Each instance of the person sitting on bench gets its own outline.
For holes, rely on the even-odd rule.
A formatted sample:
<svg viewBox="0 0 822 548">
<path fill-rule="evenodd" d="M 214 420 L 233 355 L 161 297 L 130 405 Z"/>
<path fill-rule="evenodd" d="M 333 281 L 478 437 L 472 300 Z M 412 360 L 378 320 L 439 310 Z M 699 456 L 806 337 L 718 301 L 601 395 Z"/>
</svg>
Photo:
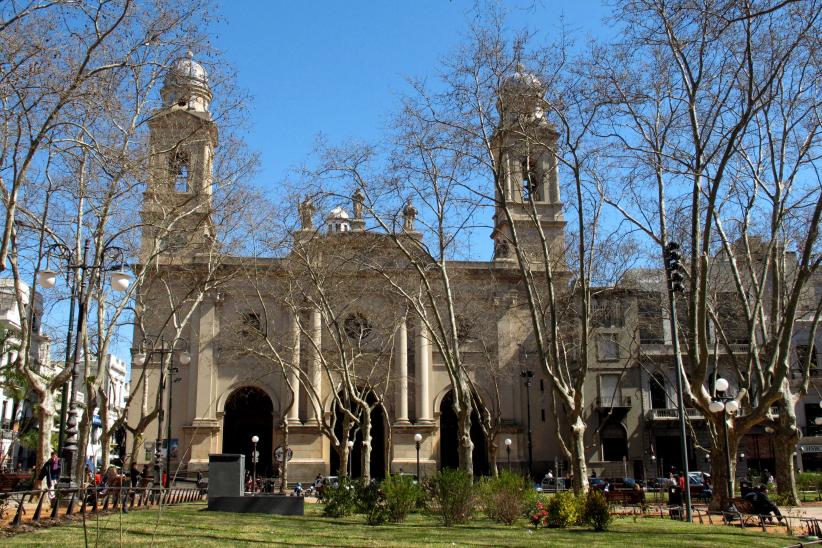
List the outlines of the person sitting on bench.
<svg viewBox="0 0 822 548">
<path fill-rule="evenodd" d="M 782 516 L 780 511 L 776 505 L 767 497 L 767 487 L 764 485 L 759 485 L 745 496 L 744 499 L 750 501 L 756 514 L 767 517 L 772 522 L 771 512 L 777 517 L 780 522 L 782 521 Z"/>
</svg>

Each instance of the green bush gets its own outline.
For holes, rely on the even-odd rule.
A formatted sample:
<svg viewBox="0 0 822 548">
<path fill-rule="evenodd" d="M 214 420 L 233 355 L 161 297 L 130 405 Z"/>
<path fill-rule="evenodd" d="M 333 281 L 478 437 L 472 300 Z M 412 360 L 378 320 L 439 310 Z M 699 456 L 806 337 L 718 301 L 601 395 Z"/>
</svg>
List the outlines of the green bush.
<svg viewBox="0 0 822 548">
<path fill-rule="evenodd" d="M 357 513 L 364 514 L 369 525 L 380 525 L 385 523 L 389 520 L 390 514 L 385 495 L 380 487 L 375 481 L 370 482 L 360 482 L 355 486 L 356 498 L 355 503 Z"/>
<path fill-rule="evenodd" d="M 462 470 L 444 469 L 426 481 L 426 488 L 429 498 L 428 508 L 430 512 L 440 518 L 444 526 L 449 527 L 455 524 L 464 523 L 471 519 L 475 506 L 475 493 L 471 475 Z"/>
<path fill-rule="evenodd" d="M 604 495 L 597 491 L 591 490 L 586 496 L 582 505 L 582 521 L 590 526 L 596 531 L 605 531 L 611 523 L 612 519 L 607 501 Z"/>
<path fill-rule="evenodd" d="M 347 477 L 341 477 L 336 486 L 327 485 L 323 490 L 323 499 L 325 503 L 323 510 L 323 515 L 330 517 L 343 517 L 353 514 L 357 509 L 358 499 L 356 485 Z"/>
<path fill-rule="evenodd" d="M 389 520 L 395 523 L 404 521 L 407 515 L 416 509 L 420 500 L 424 498 L 424 494 L 420 486 L 414 480 L 411 476 L 394 475 L 390 475 L 382 482 L 382 487 L 389 514 Z"/>
<path fill-rule="evenodd" d="M 572 492 L 560 492 L 549 498 L 544 510 L 548 513 L 545 519 L 546 526 L 554 528 L 565 528 L 578 523 L 581 519 L 581 512 L 579 499 Z"/>
<path fill-rule="evenodd" d="M 796 480 L 798 489 L 805 491 L 814 491 L 822 488 L 822 473 L 806 472 L 797 473 Z"/>
<path fill-rule="evenodd" d="M 497 477 L 489 478 L 482 482 L 480 489 L 482 496 L 484 511 L 489 518 L 497 522 L 511 525 L 524 513 L 528 499 L 529 485 L 525 478 L 508 470 L 501 472 Z"/>
</svg>

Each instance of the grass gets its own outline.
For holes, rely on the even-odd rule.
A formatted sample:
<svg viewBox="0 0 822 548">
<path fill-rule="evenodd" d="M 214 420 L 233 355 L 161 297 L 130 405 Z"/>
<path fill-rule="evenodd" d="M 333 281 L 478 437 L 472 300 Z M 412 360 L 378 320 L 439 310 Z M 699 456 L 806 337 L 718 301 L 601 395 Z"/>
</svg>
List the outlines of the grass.
<svg viewBox="0 0 822 548">
<path fill-rule="evenodd" d="M 413 514 L 405 523 L 375 527 L 366 525 L 362 516 L 338 519 L 322 517 L 319 505 L 306 505 L 306 516 L 295 517 L 207 512 L 201 502 L 155 510 L 133 511 L 127 515 L 109 514 L 88 522 L 90 545 L 95 545 L 95 537 L 102 546 L 125 545 L 129 546 L 170 545 L 185 548 L 197 546 L 231 546 L 257 544 L 312 546 L 380 546 L 583 546 L 590 548 L 609 546 L 630 547 L 743 547 L 747 548 L 784 546 L 797 542 L 791 537 L 719 526 L 694 525 L 655 518 L 634 519 L 628 518 L 618 519 L 607 533 L 596 533 L 582 528 L 532 530 L 523 520 L 511 527 L 496 524 L 487 520 L 476 520 L 466 525 L 449 528 L 442 527 L 431 517 Z M 82 525 L 78 522 L 24 533 L 2 540 L 3 546 L 76 546 L 84 544 Z"/>
</svg>

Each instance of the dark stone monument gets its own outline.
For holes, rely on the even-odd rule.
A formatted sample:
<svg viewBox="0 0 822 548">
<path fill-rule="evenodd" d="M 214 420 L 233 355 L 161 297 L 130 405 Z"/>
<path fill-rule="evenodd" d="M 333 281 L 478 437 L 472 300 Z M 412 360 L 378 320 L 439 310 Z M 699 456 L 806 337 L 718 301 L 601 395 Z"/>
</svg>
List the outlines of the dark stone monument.
<svg viewBox="0 0 822 548">
<path fill-rule="evenodd" d="M 236 454 L 210 454 L 209 459 L 208 510 L 239 513 L 257 513 L 287 515 L 304 515 L 304 498 L 300 496 L 292 496 L 264 493 L 244 493 L 244 455 Z"/>
</svg>

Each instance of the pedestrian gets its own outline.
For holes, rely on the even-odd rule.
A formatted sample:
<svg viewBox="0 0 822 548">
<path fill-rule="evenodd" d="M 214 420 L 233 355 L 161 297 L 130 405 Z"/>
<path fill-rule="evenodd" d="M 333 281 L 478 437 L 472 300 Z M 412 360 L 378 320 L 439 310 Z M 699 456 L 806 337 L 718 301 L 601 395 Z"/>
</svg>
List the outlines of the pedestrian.
<svg viewBox="0 0 822 548">
<path fill-rule="evenodd" d="M 686 487 L 686 483 L 684 475 L 681 471 L 678 475 L 677 484 L 680 490 L 684 493 L 684 491 Z"/>
<path fill-rule="evenodd" d="M 49 459 L 42 467 L 38 476 L 38 480 L 41 481 L 45 480 L 49 498 L 53 505 L 55 498 L 55 492 L 54 490 L 61 474 L 60 462 L 56 452 L 52 451 Z"/>
<path fill-rule="evenodd" d="M 138 486 L 140 477 L 139 471 L 135 462 L 132 461 L 129 474 L 130 474 L 130 487 L 135 488 Z"/>
<path fill-rule="evenodd" d="M 767 495 L 767 485 L 761 484 L 755 488 L 745 496 L 745 499 L 751 502 L 754 510 L 758 515 L 766 517 L 769 521 L 773 521 L 771 514 L 772 513 L 777 517 L 779 522 L 782 523 L 782 516 L 780 511 L 776 505 L 771 501 Z"/>
</svg>

